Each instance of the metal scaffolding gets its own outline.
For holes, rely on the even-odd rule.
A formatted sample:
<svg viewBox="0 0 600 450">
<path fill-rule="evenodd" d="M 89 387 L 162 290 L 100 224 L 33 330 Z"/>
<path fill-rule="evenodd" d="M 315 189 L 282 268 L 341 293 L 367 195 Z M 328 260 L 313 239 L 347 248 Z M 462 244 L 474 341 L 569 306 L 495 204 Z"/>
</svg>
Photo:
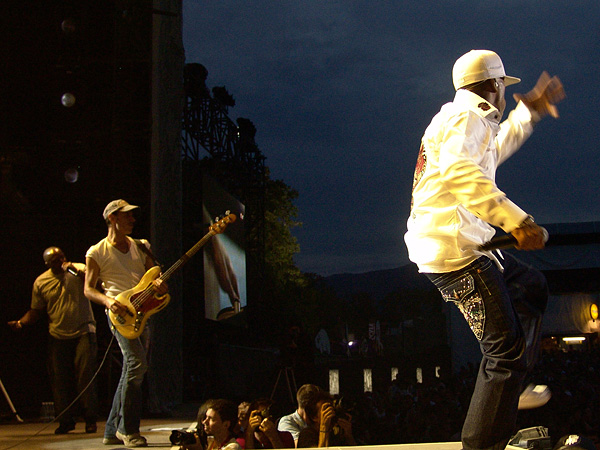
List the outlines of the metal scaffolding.
<svg viewBox="0 0 600 450">
<path fill-rule="evenodd" d="M 185 161 L 206 161 L 213 176 L 221 182 L 227 190 L 246 205 L 246 237 L 247 253 L 255 265 L 256 275 L 260 278 L 264 272 L 264 256 L 265 184 L 266 180 L 265 157 L 259 149 L 255 141 L 256 128 L 249 119 L 240 118 L 234 123 L 228 115 L 229 108 L 235 106 L 235 101 L 224 87 L 214 87 L 211 92 L 206 85 L 206 79 L 208 72 L 204 66 L 195 63 L 186 65 L 184 71 L 184 86 L 186 98 L 182 121 L 182 156 Z"/>
</svg>

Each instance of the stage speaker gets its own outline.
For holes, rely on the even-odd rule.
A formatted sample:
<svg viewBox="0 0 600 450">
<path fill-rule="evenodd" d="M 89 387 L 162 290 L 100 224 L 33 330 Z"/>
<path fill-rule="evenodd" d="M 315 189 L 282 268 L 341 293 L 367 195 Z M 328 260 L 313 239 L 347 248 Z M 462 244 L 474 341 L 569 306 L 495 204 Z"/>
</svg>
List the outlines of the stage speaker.
<svg viewBox="0 0 600 450">
<path fill-rule="evenodd" d="M 548 429 L 545 427 L 538 426 L 520 430 L 519 430 L 507 444 L 512 446 L 534 450 L 548 450 L 552 449 L 551 440 L 548 434 Z"/>
</svg>

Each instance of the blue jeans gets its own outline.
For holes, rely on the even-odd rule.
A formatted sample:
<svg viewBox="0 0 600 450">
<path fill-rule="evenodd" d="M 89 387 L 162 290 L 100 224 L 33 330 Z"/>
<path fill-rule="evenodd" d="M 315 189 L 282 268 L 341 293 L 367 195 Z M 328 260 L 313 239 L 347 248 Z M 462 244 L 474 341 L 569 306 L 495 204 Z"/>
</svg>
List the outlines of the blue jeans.
<svg viewBox="0 0 600 450">
<path fill-rule="evenodd" d="M 146 345 L 149 337 L 147 325 L 139 337 L 131 340 L 124 337 L 114 328 L 108 318 L 111 331 L 117 340 L 123 356 L 123 362 L 121 376 L 114 396 L 111 410 L 106 423 L 104 437 L 114 437 L 117 430 L 121 433 L 127 435 L 138 433 L 140 424 L 142 409 L 142 383 L 148 366 L 146 356 Z"/>
<path fill-rule="evenodd" d="M 85 389 L 92 379 L 97 367 L 97 346 L 96 333 L 87 333 L 79 337 L 71 339 L 59 339 L 49 336 L 48 345 L 48 367 L 52 388 L 56 418 L 63 413 L 59 420 L 60 424 L 69 425 L 74 424 L 76 412 L 74 406 L 67 411 L 65 410 L 78 394 Z M 86 423 L 95 423 L 97 418 L 98 403 L 96 387 L 96 383 L 92 382 L 80 399 Z"/>
<path fill-rule="evenodd" d="M 505 448 L 515 430 L 518 408 L 518 400 L 527 371 L 534 365 L 539 348 L 539 339 L 542 316 L 546 307 L 548 296 L 547 284 L 543 274 L 517 260 L 508 253 L 503 253 L 504 258 L 501 262 L 505 269 L 501 271 L 488 257 L 481 257 L 466 267 L 454 272 L 439 274 L 426 274 L 439 290 L 444 300 L 455 303 L 465 318 L 480 344 L 482 358 L 474 391 L 462 430 L 462 441 L 464 450 L 500 450 Z"/>
</svg>

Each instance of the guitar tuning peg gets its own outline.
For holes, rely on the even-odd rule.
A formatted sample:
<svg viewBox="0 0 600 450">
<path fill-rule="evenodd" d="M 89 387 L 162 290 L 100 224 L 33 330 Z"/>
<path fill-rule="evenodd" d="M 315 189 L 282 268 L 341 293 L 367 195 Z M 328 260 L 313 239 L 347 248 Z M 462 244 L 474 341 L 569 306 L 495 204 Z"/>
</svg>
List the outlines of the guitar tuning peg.
<svg viewBox="0 0 600 450">
<path fill-rule="evenodd" d="M 232 212 L 230 210 L 226 210 L 225 212 L 225 216 L 227 216 Z"/>
</svg>

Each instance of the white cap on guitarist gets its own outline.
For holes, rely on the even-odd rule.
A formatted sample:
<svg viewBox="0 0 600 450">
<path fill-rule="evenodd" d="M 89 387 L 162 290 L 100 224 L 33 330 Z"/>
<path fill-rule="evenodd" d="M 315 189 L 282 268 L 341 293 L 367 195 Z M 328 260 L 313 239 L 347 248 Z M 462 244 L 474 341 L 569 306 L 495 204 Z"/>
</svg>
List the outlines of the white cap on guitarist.
<svg viewBox="0 0 600 450">
<path fill-rule="evenodd" d="M 126 212 L 134 209 L 139 208 L 139 206 L 130 204 L 126 201 L 122 199 L 117 199 L 119 200 L 114 200 L 109 203 L 105 208 L 103 214 L 104 219 L 106 220 L 110 214 L 120 211 Z"/>
</svg>

